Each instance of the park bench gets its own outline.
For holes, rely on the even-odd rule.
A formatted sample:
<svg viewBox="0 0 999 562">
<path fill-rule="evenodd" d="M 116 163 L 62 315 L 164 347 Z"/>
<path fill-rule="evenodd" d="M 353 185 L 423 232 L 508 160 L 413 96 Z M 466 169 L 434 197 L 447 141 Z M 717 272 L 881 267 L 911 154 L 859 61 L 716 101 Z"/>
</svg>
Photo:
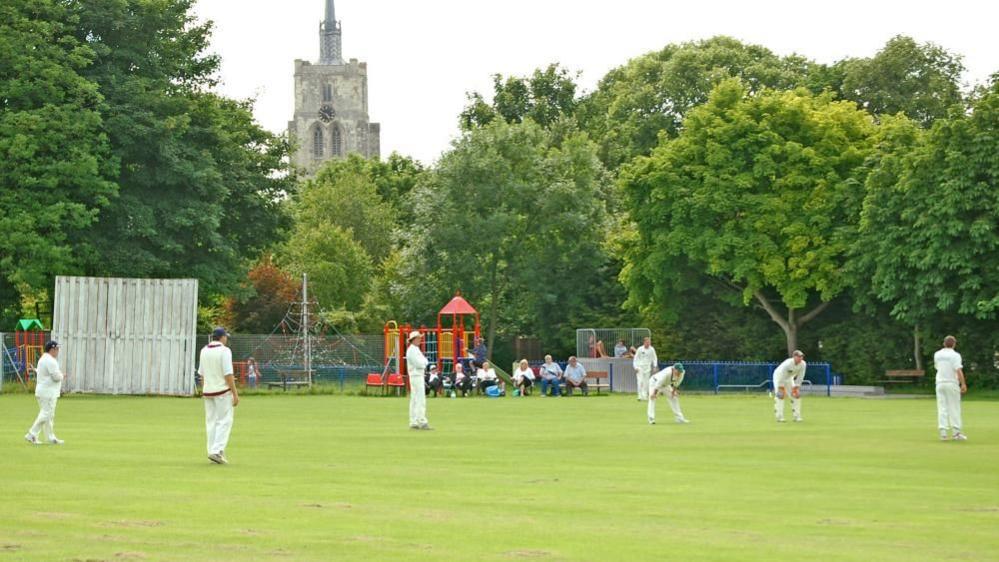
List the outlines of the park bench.
<svg viewBox="0 0 999 562">
<path fill-rule="evenodd" d="M 907 370 L 889 370 L 885 371 L 885 379 L 877 381 L 880 384 L 886 385 L 895 384 L 912 384 L 918 382 L 921 378 L 925 376 L 925 370 L 920 370 L 911 369 Z"/>
<path fill-rule="evenodd" d="M 310 372 L 305 370 L 279 370 L 278 374 L 281 380 L 279 381 L 269 381 L 265 383 L 269 388 L 279 387 L 286 391 L 290 387 L 306 387 L 310 386 Z"/>
</svg>

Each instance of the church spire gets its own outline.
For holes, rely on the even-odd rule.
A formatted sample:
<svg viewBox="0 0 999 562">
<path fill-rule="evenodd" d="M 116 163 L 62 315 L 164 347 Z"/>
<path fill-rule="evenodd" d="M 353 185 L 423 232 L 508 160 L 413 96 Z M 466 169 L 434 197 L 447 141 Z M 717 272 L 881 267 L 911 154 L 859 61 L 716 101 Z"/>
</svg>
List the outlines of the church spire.
<svg viewBox="0 0 999 562">
<path fill-rule="evenodd" d="M 334 0 L 326 0 L 325 5 L 325 19 L 320 25 L 320 64 L 333 65 L 342 65 L 342 40 L 340 23 L 335 18 L 335 4 Z"/>
<path fill-rule="evenodd" d="M 326 0 L 325 17 L 325 23 L 329 24 L 332 23 L 335 25 L 336 20 L 335 15 L 335 0 Z"/>
</svg>

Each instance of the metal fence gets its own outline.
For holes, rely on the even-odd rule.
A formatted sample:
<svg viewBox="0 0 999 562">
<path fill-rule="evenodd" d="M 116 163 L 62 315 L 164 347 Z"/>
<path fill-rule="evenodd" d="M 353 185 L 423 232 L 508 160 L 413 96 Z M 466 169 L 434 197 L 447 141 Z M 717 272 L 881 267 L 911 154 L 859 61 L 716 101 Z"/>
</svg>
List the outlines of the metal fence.
<svg viewBox="0 0 999 562">
<path fill-rule="evenodd" d="M 311 337 L 313 384 L 335 384 L 341 387 L 347 386 L 362 385 L 368 373 L 383 371 L 384 339 L 383 335 L 315 335 Z M 304 340 L 296 335 L 255 335 L 233 334 L 228 343 L 232 351 L 237 376 L 244 385 L 249 383 L 246 374 L 246 362 L 251 357 L 256 361 L 261 375 L 257 382 L 259 386 L 282 380 L 281 374 L 291 371 L 304 371 Z M 196 341 L 198 350 L 209 342 L 209 334 L 198 335 Z"/>
<path fill-rule="evenodd" d="M 645 337 L 651 337 L 651 331 L 646 328 L 586 328 L 576 330 L 576 356 L 580 358 L 590 358 L 615 357 L 615 346 L 623 342 L 624 348 L 629 349 L 642 345 Z"/>
</svg>

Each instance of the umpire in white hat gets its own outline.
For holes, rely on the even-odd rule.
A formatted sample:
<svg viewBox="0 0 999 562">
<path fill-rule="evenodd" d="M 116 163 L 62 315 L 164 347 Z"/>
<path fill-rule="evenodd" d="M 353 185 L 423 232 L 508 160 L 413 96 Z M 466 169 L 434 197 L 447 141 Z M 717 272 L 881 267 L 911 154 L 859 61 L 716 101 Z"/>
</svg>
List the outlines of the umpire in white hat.
<svg viewBox="0 0 999 562">
<path fill-rule="evenodd" d="M 426 400 L 424 376 L 428 361 L 420 348 L 422 334 L 415 329 L 408 334 L 409 345 L 406 354 L 406 363 L 409 382 L 410 397 L 409 408 L 409 425 L 411 429 L 424 430 L 431 430 L 426 415 Z"/>
</svg>

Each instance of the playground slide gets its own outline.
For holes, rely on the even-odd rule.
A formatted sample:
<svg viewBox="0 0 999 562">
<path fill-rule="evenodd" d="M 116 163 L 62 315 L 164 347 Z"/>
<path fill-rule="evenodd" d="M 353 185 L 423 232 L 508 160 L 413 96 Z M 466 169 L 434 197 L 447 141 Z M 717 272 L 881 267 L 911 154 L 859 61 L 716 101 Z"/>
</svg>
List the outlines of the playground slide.
<svg viewBox="0 0 999 562">
<path fill-rule="evenodd" d="M 508 385 L 508 389 L 512 389 L 514 384 L 513 381 L 512 376 L 505 371 L 497 365 L 491 362 L 490 364 L 496 372 L 498 377 L 502 379 Z"/>
</svg>

